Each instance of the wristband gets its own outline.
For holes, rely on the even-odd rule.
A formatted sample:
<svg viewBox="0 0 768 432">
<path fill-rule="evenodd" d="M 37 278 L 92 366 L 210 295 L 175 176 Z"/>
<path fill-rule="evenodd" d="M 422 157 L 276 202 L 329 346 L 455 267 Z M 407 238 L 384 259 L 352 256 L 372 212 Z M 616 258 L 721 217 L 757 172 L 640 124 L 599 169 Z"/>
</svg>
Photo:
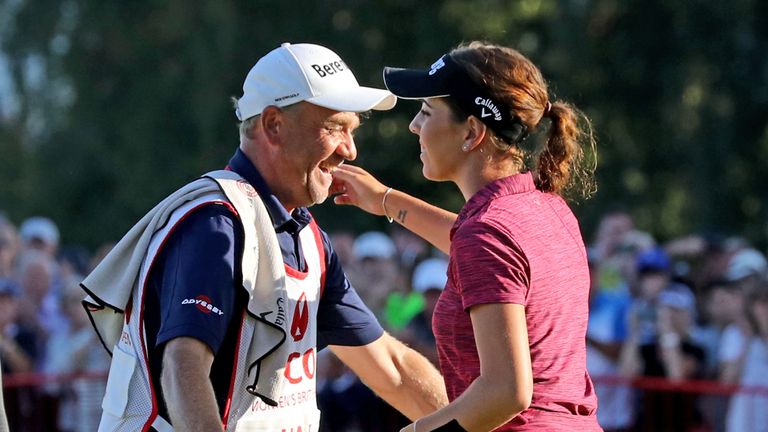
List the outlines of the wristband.
<svg viewBox="0 0 768 432">
<path fill-rule="evenodd" d="M 389 223 L 393 223 L 393 218 L 388 215 L 388 212 L 386 206 L 386 199 L 389 193 L 392 192 L 393 188 L 392 187 L 388 187 L 383 196 L 381 204 L 383 209 L 384 215 Z M 415 422 L 414 425 L 415 427 Z"/>
</svg>

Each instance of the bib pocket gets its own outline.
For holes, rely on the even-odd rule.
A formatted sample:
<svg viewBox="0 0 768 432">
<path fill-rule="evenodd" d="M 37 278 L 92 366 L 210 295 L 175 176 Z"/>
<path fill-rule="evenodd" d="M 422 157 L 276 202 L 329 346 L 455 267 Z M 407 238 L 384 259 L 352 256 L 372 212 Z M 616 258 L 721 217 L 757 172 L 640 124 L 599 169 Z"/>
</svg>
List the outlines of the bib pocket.
<svg viewBox="0 0 768 432">
<path fill-rule="evenodd" d="M 123 418 L 128 403 L 130 384 L 132 378 L 136 367 L 137 360 L 132 354 L 124 352 L 116 345 L 113 350 L 113 356 L 108 378 L 105 394 L 102 405 L 102 409 L 107 413 L 118 418 Z"/>
</svg>

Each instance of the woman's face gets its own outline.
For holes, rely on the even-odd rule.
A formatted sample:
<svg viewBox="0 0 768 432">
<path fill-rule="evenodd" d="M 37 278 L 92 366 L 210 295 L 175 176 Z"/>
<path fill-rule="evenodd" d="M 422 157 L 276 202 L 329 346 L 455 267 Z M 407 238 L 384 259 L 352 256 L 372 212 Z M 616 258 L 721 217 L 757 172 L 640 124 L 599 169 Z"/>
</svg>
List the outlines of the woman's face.
<svg viewBox="0 0 768 432">
<path fill-rule="evenodd" d="M 454 117 L 448 105 L 443 98 L 428 98 L 422 102 L 421 108 L 412 121 L 409 127 L 410 131 L 418 135 L 421 153 L 420 158 L 423 164 L 423 174 L 427 179 L 435 181 L 455 181 L 462 165 L 467 161 L 466 153 L 462 151 L 462 145 L 467 137 L 467 121 L 457 122 Z"/>
</svg>

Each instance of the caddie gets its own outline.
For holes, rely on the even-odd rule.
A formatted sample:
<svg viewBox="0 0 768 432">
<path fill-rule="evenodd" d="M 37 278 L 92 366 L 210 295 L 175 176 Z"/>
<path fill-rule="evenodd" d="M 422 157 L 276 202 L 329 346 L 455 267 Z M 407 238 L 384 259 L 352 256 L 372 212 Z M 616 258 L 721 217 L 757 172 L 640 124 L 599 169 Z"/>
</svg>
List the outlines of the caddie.
<svg viewBox="0 0 768 432">
<path fill-rule="evenodd" d="M 307 207 L 327 199 L 334 170 L 347 160 L 354 160 L 357 152 L 353 136 L 360 123 L 359 112 L 392 109 L 397 99 L 385 90 L 360 86 L 346 63 L 334 52 L 317 44 L 284 44 L 261 58 L 245 78 L 242 97 L 235 102 L 241 143 L 225 169 L 209 172 L 168 196 L 139 221 L 82 284 L 87 294 L 85 304 L 104 345 L 113 354 L 99 431 L 318 431 L 319 417 L 315 394 L 316 351 L 328 347 L 380 396 L 413 420 L 447 404 L 443 380 L 428 360 L 386 333 L 345 277 L 327 234 L 318 227 Z"/>
</svg>

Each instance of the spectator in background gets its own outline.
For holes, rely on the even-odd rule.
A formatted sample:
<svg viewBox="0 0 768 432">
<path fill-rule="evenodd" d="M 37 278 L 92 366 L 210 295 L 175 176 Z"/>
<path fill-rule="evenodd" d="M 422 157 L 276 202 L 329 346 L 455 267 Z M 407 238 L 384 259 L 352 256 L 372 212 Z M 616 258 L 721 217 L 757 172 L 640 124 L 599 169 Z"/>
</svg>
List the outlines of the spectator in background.
<svg viewBox="0 0 768 432">
<path fill-rule="evenodd" d="M 594 250 L 589 250 L 589 263 L 591 279 L 589 301 L 589 318 L 586 338 L 587 346 L 587 368 L 590 374 L 595 380 L 595 389 L 599 402 L 597 414 L 600 425 L 607 432 L 616 432 L 629 430 L 634 420 L 634 410 L 632 389 L 624 385 L 601 382 L 599 377 L 619 375 L 619 360 L 623 344 L 627 337 L 627 317 L 631 301 L 628 285 L 621 280 L 619 287 L 611 286 L 605 289 L 601 284 L 599 260 Z"/>
<path fill-rule="evenodd" d="M 19 251 L 19 244 L 17 232 L 13 224 L 4 217 L 0 215 L 0 277 L 4 277 L 8 278 L 13 276 L 15 262 Z"/>
<path fill-rule="evenodd" d="M 382 320 L 386 327 L 391 328 L 396 317 L 387 316 L 386 308 L 387 298 L 391 293 L 402 291 L 403 281 L 396 259 L 396 249 L 392 240 L 385 233 L 377 231 L 370 231 L 359 235 L 353 243 L 353 250 L 355 258 L 355 262 L 347 271 L 351 284 L 356 287 L 360 296 L 369 308 Z"/>
<path fill-rule="evenodd" d="M 18 322 L 19 314 L 18 300 L 19 294 L 19 288 L 13 280 L 5 278 L 0 278 L 0 358 L 3 370 L 8 373 L 25 372 L 31 372 L 34 368 L 34 364 L 37 354 L 36 335 L 33 330 Z"/>
<path fill-rule="evenodd" d="M 67 322 L 59 307 L 59 295 L 53 287 L 57 272 L 57 264 L 51 256 L 39 250 L 29 250 L 24 252 L 20 260 L 19 275 L 22 296 L 19 303 L 20 317 L 28 327 L 32 328 L 45 339 L 51 334 L 66 329 Z"/>
<path fill-rule="evenodd" d="M 749 294 L 747 310 L 751 326 L 751 335 L 739 355 L 737 362 L 741 365 L 738 382 L 742 386 L 761 386 L 764 390 L 768 385 L 768 286 L 764 283 Z M 731 398 L 726 423 L 728 432 L 739 432 L 743 431 L 762 432 L 768 431 L 768 397 L 764 394 L 737 393 Z"/>
<path fill-rule="evenodd" d="M 41 251 L 45 253 L 51 257 L 55 257 L 58 250 L 60 236 L 58 228 L 52 220 L 44 217 L 37 216 L 26 219 L 20 226 L 20 235 L 25 249 L 33 249 Z"/>
<path fill-rule="evenodd" d="M 713 282 L 722 280 L 731 254 L 727 250 L 724 237 L 717 234 L 693 234 L 674 239 L 665 244 L 665 251 L 677 261 L 689 264 L 688 272 L 685 276 L 691 283 L 692 288 L 697 296 L 703 296 L 702 290 Z"/>
<path fill-rule="evenodd" d="M 660 248 L 653 248 L 639 254 L 636 260 L 637 283 L 636 296 L 631 305 L 629 315 L 631 330 L 636 334 L 639 343 L 646 344 L 654 342 L 657 336 L 658 308 L 659 295 L 666 290 L 670 290 L 686 292 L 692 296 L 690 289 L 686 286 L 672 281 L 672 264 L 666 252 Z"/>
<path fill-rule="evenodd" d="M 593 254 L 603 262 L 616 253 L 621 248 L 625 237 L 628 232 L 634 229 L 634 223 L 631 216 L 626 211 L 612 211 L 603 215 L 598 226 L 593 247 Z"/>
<path fill-rule="evenodd" d="M 21 268 L 19 274 L 22 284 L 22 294 L 26 300 L 31 295 L 38 306 L 39 319 L 47 334 L 66 324 L 58 308 L 59 298 L 63 289 L 62 278 L 58 264 L 56 260 L 59 249 L 60 234 L 57 226 L 50 218 L 35 216 L 24 220 L 20 226 L 19 231 L 22 247 L 19 259 Z M 33 287 L 27 285 L 32 284 L 40 284 L 40 287 L 33 288 L 42 290 L 45 279 L 44 297 L 38 297 L 41 293 L 30 291 Z M 36 281 L 26 280 L 33 277 Z M 31 264 L 31 268 L 26 268 Z"/>
<path fill-rule="evenodd" d="M 647 339 L 643 339 L 645 329 L 641 327 L 639 317 L 635 315 L 630 323 L 630 334 L 624 346 L 622 354 L 622 369 L 630 376 L 664 377 L 674 381 L 702 378 L 705 364 L 705 350 L 692 339 L 696 312 L 696 299 L 687 287 L 680 285 L 672 285 L 661 289 L 653 299 L 654 335 Z M 642 392 L 637 419 L 637 429 L 641 431 L 688 431 L 701 426 L 703 422 L 702 417 L 697 408 L 697 395 L 690 393 L 646 390 Z M 641 279 L 648 277 L 646 272 Z"/>
<path fill-rule="evenodd" d="M 744 292 L 738 284 L 723 280 L 715 280 L 704 288 L 704 307 L 709 337 L 705 340 L 707 353 L 706 378 L 716 380 L 728 384 L 734 384 L 738 383 L 740 372 L 740 364 L 738 360 L 751 334 L 750 325 L 747 315 Z M 713 431 L 718 432 L 725 430 L 725 420 L 729 398 L 725 395 L 708 395 L 702 398 L 703 407 L 702 411 Z"/>
<path fill-rule="evenodd" d="M 745 292 L 737 283 L 725 281 L 716 281 L 709 286 L 707 290 L 706 309 L 712 323 L 721 329 L 720 337 L 718 343 L 716 378 L 725 383 L 738 383 L 740 368 L 737 360 L 752 333 L 747 315 Z"/>
<path fill-rule="evenodd" d="M 429 258 L 419 263 L 414 270 L 411 286 L 414 292 L 424 297 L 424 307 L 408 324 L 406 328 L 407 335 L 402 336 L 404 340 L 408 341 L 412 347 L 429 359 L 433 364 L 438 365 L 438 359 L 433 328 L 433 313 L 438 300 L 447 282 L 448 261 L 444 258 Z"/>
<path fill-rule="evenodd" d="M 619 292 L 629 289 L 630 293 L 636 292 L 637 282 L 637 261 L 639 254 L 654 248 L 656 244 L 655 240 L 649 233 L 634 229 L 623 231 L 615 246 L 611 248 L 609 253 L 604 252 L 600 253 L 596 245 L 592 249 L 593 259 L 599 259 L 598 273 L 592 275 L 599 278 L 600 290 L 604 292 Z"/>
<path fill-rule="evenodd" d="M 738 285 L 743 290 L 745 294 L 749 295 L 756 291 L 763 286 L 768 269 L 768 263 L 764 255 L 755 249 L 750 247 L 746 247 L 738 250 L 731 256 L 728 265 L 725 276 L 727 280 Z"/>
<path fill-rule="evenodd" d="M 71 279 L 67 285 L 60 302 L 61 309 L 68 320 L 69 326 L 66 330 L 56 333 L 48 340 L 45 360 L 42 369 L 46 374 L 70 374 L 80 372 L 108 372 L 110 361 L 90 323 L 82 304 L 82 291 L 79 286 L 79 280 Z M 75 378 L 65 383 L 46 386 L 46 393 L 59 398 L 58 423 L 56 427 L 63 432 L 88 432 L 97 430 L 101 414 L 101 402 L 104 396 L 104 383 L 87 378 Z"/>
<path fill-rule="evenodd" d="M 14 281 L 6 278 L 0 278 L 0 363 L 3 375 L 32 372 L 38 355 L 38 337 L 32 329 L 28 328 L 18 320 L 19 314 L 18 301 L 19 289 Z M 37 431 L 38 402 L 33 388 L 26 387 L 3 389 L 4 393 L 10 430 L 15 431 Z"/>
</svg>

